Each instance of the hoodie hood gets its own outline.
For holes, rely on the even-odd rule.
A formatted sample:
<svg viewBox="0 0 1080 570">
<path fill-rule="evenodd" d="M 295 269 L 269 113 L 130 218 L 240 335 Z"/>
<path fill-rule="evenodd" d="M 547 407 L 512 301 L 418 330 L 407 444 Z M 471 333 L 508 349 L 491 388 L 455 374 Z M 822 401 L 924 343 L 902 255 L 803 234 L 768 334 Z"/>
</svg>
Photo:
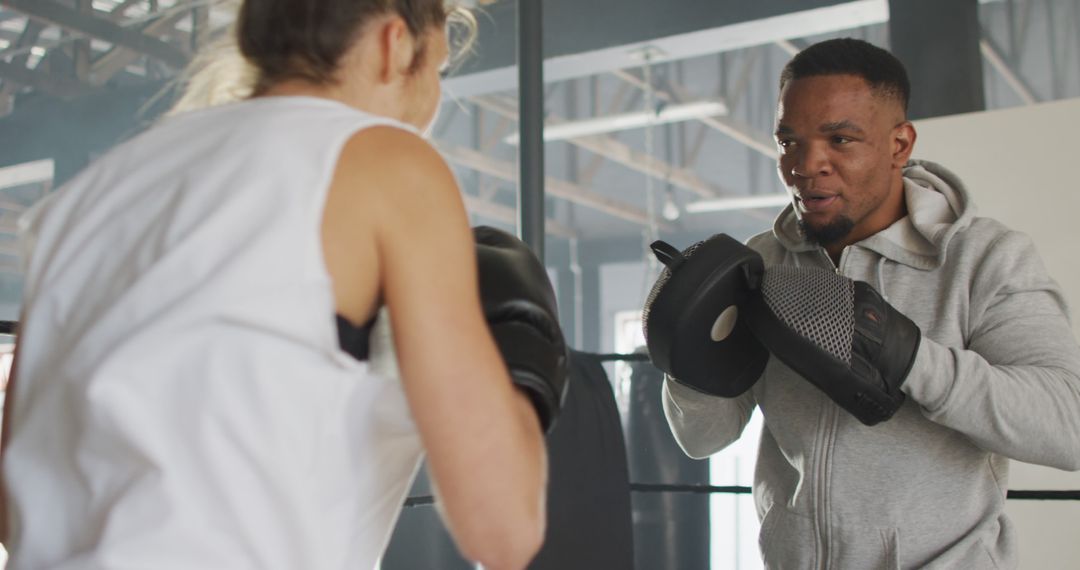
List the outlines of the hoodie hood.
<svg viewBox="0 0 1080 570">
<path fill-rule="evenodd" d="M 903 181 L 908 214 L 887 228 L 859 242 L 860 246 L 875 252 L 889 260 L 920 269 L 934 269 L 943 264 L 949 243 L 953 236 L 970 225 L 975 216 L 975 209 L 965 188 L 957 176 L 942 166 L 929 161 L 912 160 L 903 168 Z M 798 227 L 798 218 L 792 205 L 788 205 L 774 221 L 773 234 L 787 250 L 794 252 L 812 251 L 821 247 L 807 241 Z"/>
</svg>

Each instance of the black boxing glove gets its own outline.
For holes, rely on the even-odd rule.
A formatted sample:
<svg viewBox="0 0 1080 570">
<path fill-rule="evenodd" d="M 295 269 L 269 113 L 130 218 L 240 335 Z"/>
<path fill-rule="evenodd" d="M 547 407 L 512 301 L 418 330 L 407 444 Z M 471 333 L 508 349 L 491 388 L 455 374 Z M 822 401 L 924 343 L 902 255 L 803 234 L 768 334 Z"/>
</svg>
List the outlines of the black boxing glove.
<svg viewBox="0 0 1080 570">
<path fill-rule="evenodd" d="M 746 305 L 747 325 L 769 351 L 866 425 L 872 425 L 890 419 L 905 401 L 905 394 L 900 390 L 913 365 L 921 337 L 920 329 L 914 322 L 887 303 L 875 289 L 865 282 L 851 280 L 826 269 L 776 266 L 765 271 L 759 295 L 753 296 Z"/>
<path fill-rule="evenodd" d="M 663 241 L 654 242 L 651 247 L 665 267 L 652 289 L 643 309 L 643 330 L 651 362 L 672 380 L 710 395 L 725 397 L 735 397 L 747 391 L 763 373 L 770 354 L 744 324 L 741 306 L 757 290 L 763 270 L 763 262 L 759 254 L 726 234 L 718 234 L 680 251 Z"/>
<path fill-rule="evenodd" d="M 527 245 L 513 235 L 490 227 L 482 226 L 473 229 L 477 255 L 481 303 L 490 330 L 516 386 L 527 394 L 535 407 L 543 430 L 548 432 L 560 412 L 567 388 L 567 347 L 558 321 L 555 294 L 543 265 Z"/>
</svg>

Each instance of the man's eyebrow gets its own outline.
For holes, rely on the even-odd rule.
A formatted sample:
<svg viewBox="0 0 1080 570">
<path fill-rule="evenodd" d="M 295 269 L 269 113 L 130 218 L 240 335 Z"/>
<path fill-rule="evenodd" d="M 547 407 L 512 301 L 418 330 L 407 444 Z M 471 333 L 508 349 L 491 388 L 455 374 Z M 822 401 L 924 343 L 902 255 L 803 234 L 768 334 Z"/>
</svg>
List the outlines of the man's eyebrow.
<svg viewBox="0 0 1080 570">
<path fill-rule="evenodd" d="M 832 122 L 824 124 L 819 127 L 819 132 L 828 133 L 846 130 L 860 133 L 864 133 L 863 129 L 862 129 L 854 123 L 849 120 L 842 120 L 840 121 Z"/>
<path fill-rule="evenodd" d="M 790 127 L 780 124 L 782 125 L 778 125 L 775 131 L 775 134 L 778 135 L 792 134 L 794 131 Z"/>
</svg>

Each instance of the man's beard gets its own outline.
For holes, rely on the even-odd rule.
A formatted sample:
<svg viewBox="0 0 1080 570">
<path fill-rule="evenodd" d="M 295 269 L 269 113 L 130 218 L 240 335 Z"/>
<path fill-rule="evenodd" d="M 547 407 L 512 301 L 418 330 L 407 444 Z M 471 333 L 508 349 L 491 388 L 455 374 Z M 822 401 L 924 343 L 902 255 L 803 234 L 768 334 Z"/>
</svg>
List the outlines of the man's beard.
<svg viewBox="0 0 1080 570">
<path fill-rule="evenodd" d="M 798 222 L 799 229 L 809 242 L 822 246 L 829 246 L 845 238 L 852 230 L 854 226 L 854 222 L 849 218 L 842 215 L 820 227 L 814 227 L 800 219 Z"/>
</svg>

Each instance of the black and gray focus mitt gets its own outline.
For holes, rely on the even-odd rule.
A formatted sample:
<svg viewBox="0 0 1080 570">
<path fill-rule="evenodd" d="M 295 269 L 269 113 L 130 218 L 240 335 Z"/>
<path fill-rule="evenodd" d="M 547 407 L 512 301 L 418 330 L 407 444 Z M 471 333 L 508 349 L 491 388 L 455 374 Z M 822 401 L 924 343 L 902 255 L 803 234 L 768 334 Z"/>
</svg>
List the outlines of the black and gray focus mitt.
<svg viewBox="0 0 1080 570">
<path fill-rule="evenodd" d="M 719 234 L 680 251 L 663 241 L 655 241 L 651 247 L 665 267 L 649 294 L 643 312 L 643 329 L 651 361 L 672 380 L 707 394 L 734 398 L 749 389 L 761 375 L 768 360 L 768 352 L 750 332 L 741 313 L 741 306 L 756 291 L 763 272 L 763 262 L 758 254 L 725 234 Z"/>
<path fill-rule="evenodd" d="M 667 267 L 654 286 L 645 307 L 643 320 L 650 356 L 655 365 L 677 381 L 709 394 L 731 397 L 750 389 L 766 366 L 767 350 L 868 426 L 890 419 L 906 400 L 901 388 L 913 365 L 922 334 L 916 324 L 885 301 L 869 284 L 844 277 L 826 269 L 811 267 L 773 266 L 765 271 L 759 254 L 722 233 L 680 252 L 664 242 L 653 243 L 653 250 Z"/>
<path fill-rule="evenodd" d="M 914 322 L 887 303 L 875 289 L 865 282 L 852 280 L 825 269 L 812 267 L 773 266 L 764 273 L 760 295 L 753 296 L 745 307 L 746 320 L 756 337 L 778 358 L 824 392 L 839 405 L 868 426 L 890 419 L 905 401 L 905 395 L 900 389 L 913 366 L 921 336 L 920 330 Z"/>
</svg>

